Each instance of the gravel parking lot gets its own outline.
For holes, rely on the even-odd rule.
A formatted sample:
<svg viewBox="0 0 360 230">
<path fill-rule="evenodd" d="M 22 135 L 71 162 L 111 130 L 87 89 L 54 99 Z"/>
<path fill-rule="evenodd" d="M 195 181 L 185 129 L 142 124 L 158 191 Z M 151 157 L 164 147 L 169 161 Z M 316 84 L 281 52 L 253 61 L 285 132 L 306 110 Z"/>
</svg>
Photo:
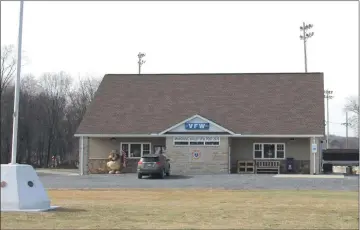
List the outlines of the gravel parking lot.
<svg viewBox="0 0 360 230">
<path fill-rule="evenodd" d="M 164 179 L 146 178 L 139 180 L 135 174 L 109 175 L 89 175 L 85 176 L 58 174 L 53 174 L 39 173 L 40 178 L 46 188 L 51 189 L 70 188 L 81 189 L 104 188 L 188 188 L 239 189 L 244 189 L 248 190 L 257 189 L 290 190 L 332 190 L 337 191 L 341 190 L 352 191 L 359 191 L 359 180 L 358 176 L 350 176 L 338 179 L 330 178 L 277 178 L 272 175 L 240 175 L 236 174 L 228 175 L 207 175 L 185 176 L 171 176 Z"/>
</svg>

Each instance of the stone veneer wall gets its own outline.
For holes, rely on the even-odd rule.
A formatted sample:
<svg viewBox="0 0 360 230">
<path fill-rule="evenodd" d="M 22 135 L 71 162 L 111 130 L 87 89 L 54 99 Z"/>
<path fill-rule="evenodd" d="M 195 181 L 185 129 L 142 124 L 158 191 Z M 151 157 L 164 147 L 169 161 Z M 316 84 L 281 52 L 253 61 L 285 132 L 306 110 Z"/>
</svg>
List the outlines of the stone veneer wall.
<svg viewBox="0 0 360 230">
<path fill-rule="evenodd" d="M 171 167 L 171 173 L 179 175 L 190 174 L 228 174 L 228 138 L 224 137 L 221 137 L 220 146 L 173 146 L 173 137 L 167 137 L 166 142 L 166 156 L 170 159 Z M 197 160 L 192 158 L 192 152 L 195 150 L 199 150 L 201 153 L 201 158 Z"/>
<path fill-rule="evenodd" d="M 90 174 L 95 174 L 108 173 L 108 170 L 106 165 L 108 161 L 109 160 L 105 158 L 103 159 L 89 159 L 88 164 L 88 169 Z"/>
</svg>

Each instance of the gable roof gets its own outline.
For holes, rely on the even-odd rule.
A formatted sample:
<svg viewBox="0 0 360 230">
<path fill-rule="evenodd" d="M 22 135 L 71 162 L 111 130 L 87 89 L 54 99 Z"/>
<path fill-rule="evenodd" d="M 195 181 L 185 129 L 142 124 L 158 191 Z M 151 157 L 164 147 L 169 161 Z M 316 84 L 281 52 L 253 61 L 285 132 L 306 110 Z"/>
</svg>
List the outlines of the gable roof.
<svg viewBox="0 0 360 230">
<path fill-rule="evenodd" d="M 249 74 L 115 74 L 105 75 L 78 129 L 76 134 L 146 134 L 159 133 L 196 114 L 206 118 L 221 126 L 238 134 L 251 135 L 289 135 L 293 134 L 304 135 L 324 135 L 324 81 L 322 73 L 251 73 Z"/>
</svg>

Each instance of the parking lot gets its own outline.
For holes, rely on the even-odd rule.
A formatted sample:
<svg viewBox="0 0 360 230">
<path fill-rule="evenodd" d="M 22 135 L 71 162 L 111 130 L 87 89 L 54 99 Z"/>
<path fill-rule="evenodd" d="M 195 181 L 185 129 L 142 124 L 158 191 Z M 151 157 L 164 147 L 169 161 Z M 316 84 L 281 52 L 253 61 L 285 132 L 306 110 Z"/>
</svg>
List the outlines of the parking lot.
<svg viewBox="0 0 360 230">
<path fill-rule="evenodd" d="M 52 173 L 52 174 L 43 172 L 38 174 L 44 186 L 49 189 L 71 188 L 80 189 L 105 188 L 181 188 L 194 189 L 198 188 L 217 189 L 235 189 L 254 190 L 261 189 L 284 190 L 319 190 L 350 191 L 359 191 L 359 176 L 346 176 L 343 178 L 277 178 L 272 175 L 242 175 L 236 174 L 226 175 L 206 175 L 184 176 L 179 176 L 173 175 L 164 179 L 146 178 L 139 180 L 135 174 L 107 175 L 109 174 L 79 176 L 72 173 L 59 173 L 61 174 Z"/>
</svg>

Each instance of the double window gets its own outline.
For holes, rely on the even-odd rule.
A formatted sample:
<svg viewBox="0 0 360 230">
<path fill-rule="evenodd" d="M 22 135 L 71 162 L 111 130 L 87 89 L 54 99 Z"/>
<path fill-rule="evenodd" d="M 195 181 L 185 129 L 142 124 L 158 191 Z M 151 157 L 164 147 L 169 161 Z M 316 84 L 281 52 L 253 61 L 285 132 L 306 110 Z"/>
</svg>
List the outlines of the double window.
<svg viewBox="0 0 360 230">
<path fill-rule="evenodd" d="M 151 153 L 151 144 L 149 143 L 121 143 L 121 150 L 125 153 L 128 158 L 139 158 L 143 156 Z"/>
<path fill-rule="evenodd" d="M 254 159 L 285 159 L 285 144 L 283 143 L 254 143 Z"/>
</svg>

